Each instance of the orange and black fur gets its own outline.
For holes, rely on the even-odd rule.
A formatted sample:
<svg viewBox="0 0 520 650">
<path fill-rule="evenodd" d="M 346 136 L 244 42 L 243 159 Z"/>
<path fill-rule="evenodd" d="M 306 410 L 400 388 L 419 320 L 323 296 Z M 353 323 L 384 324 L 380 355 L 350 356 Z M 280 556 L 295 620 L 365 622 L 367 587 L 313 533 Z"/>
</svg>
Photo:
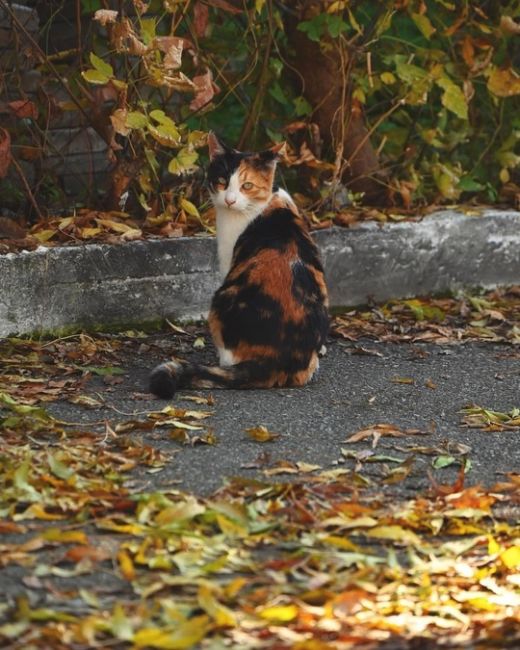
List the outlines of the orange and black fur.
<svg viewBox="0 0 520 650">
<path fill-rule="evenodd" d="M 150 377 L 150 390 L 159 397 L 170 398 L 178 388 L 193 387 L 263 388 L 304 385 L 311 379 L 319 364 L 319 353 L 324 345 L 328 330 L 327 291 L 317 249 L 289 195 L 282 190 L 273 192 L 273 180 L 281 145 L 260 153 L 244 153 L 228 148 L 211 133 L 209 137 L 210 161 L 208 172 L 209 189 L 217 214 L 217 235 L 220 266 L 225 279 L 214 295 L 209 315 L 209 327 L 220 357 L 220 367 L 209 367 L 176 360 L 162 363 L 153 370 Z"/>
</svg>

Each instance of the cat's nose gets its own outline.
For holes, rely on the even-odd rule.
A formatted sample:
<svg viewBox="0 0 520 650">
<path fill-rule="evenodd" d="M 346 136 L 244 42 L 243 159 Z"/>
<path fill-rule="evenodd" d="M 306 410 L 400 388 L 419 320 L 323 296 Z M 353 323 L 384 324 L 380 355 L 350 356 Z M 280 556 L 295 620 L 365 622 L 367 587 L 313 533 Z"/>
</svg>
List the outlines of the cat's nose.
<svg viewBox="0 0 520 650">
<path fill-rule="evenodd" d="M 235 203 L 236 203 L 236 199 L 237 198 L 233 197 L 226 196 L 225 199 L 226 204 L 230 207 Z"/>
</svg>

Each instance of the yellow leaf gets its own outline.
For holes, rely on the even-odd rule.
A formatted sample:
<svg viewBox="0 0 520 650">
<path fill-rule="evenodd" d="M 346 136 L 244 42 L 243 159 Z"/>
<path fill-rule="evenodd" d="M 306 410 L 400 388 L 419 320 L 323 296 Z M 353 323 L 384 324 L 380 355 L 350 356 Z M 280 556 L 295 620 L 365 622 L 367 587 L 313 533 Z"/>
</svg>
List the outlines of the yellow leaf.
<svg viewBox="0 0 520 650">
<path fill-rule="evenodd" d="M 405 529 L 398 525 L 390 525 L 388 526 L 381 526 L 373 528 L 365 532 L 366 535 L 380 539 L 386 539 L 406 544 L 421 545 L 421 539 L 412 531 Z"/>
<path fill-rule="evenodd" d="M 515 569 L 520 567 L 520 546 L 516 545 L 509 548 L 502 553 L 501 552 L 500 558 L 506 567 L 510 569 Z"/>
<path fill-rule="evenodd" d="M 488 554 L 490 555 L 494 555 L 500 552 L 501 548 L 500 546 L 492 536 L 489 536 L 488 541 Z"/>
<path fill-rule="evenodd" d="M 215 622 L 219 626 L 232 627 L 236 626 L 236 617 L 232 611 L 217 601 L 210 587 L 206 585 L 200 585 L 198 593 L 198 602 L 200 606 Z"/>
<path fill-rule="evenodd" d="M 183 650 L 191 648 L 201 641 L 206 635 L 210 627 L 209 616 L 203 615 L 192 618 L 188 621 L 176 625 L 174 629 L 168 630 L 156 628 L 144 628 L 136 632 L 133 639 L 134 647 L 139 648 L 147 647 L 165 650 Z"/>
<path fill-rule="evenodd" d="M 222 532 L 226 535 L 232 537 L 245 537 L 249 532 L 247 528 L 241 525 L 229 518 L 217 512 L 216 519 L 218 524 Z"/>
<path fill-rule="evenodd" d="M 68 217 L 61 219 L 59 222 L 59 227 L 60 229 L 64 229 L 70 225 L 74 220 L 74 218 L 72 217 Z"/>
<path fill-rule="evenodd" d="M 386 85 L 390 85 L 396 82 L 396 78 L 393 73 L 389 72 L 382 72 L 380 76 L 382 82 Z"/>
<path fill-rule="evenodd" d="M 480 597 L 469 599 L 467 602 L 476 609 L 487 611 L 493 611 L 497 609 L 497 605 L 493 604 L 488 598 L 483 596 L 478 596 Z"/>
<path fill-rule="evenodd" d="M 503 69 L 494 68 L 489 76 L 487 85 L 490 92 L 499 97 L 507 97 L 520 94 L 520 78 L 511 68 Z"/>
<path fill-rule="evenodd" d="M 81 229 L 81 237 L 85 239 L 88 239 L 97 235 L 101 233 L 102 229 L 98 227 L 86 227 Z"/>
<path fill-rule="evenodd" d="M 83 544 L 88 544 L 88 539 L 84 531 L 62 530 L 58 528 L 50 527 L 42 533 L 41 537 L 47 541 L 53 542 Z"/>
<path fill-rule="evenodd" d="M 193 203 L 188 200 L 184 198 L 181 198 L 180 202 L 180 206 L 189 214 L 195 217 L 200 218 L 200 216 L 199 212 L 197 208 Z"/>
<path fill-rule="evenodd" d="M 135 579 L 135 568 L 132 560 L 129 554 L 123 548 L 118 552 L 117 557 L 118 561 L 121 572 L 125 579 L 130 581 Z"/>
<path fill-rule="evenodd" d="M 343 550 L 352 551 L 358 551 L 359 547 L 348 539 L 349 538 L 331 535 L 323 539 L 323 542 L 330 544 L 334 546 Z"/>
<path fill-rule="evenodd" d="M 13 516 L 13 520 L 17 521 L 27 519 L 39 519 L 49 521 L 53 521 L 65 519 L 67 515 L 63 515 L 47 513 L 42 505 L 37 503 L 35 503 L 30 506 L 23 512 Z"/>
<path fill-rule="evenodd" d="M 264 608 L 260 613 L 261 617 L 269 621 L 283 623 L 293 621 L 298 615 L 298 607 L 295 605 L 281 605 L 279 606 L 273 606 Z"/>
<path fill-rule="evenodd" d="M 96 219 L 97 223 L 118 233 L 124 234 L 135 229 L 128 225 L 111 219 L 102 218 L 104 219 Z"/>
<path fill-rule="evenodd" d="M 32 232 L 32 236 L 42 243 L 46 242 L 52 238 L 57 232 L 57 230 L 53 229 L 46 229 L 33 233 Z"/>
</svg>

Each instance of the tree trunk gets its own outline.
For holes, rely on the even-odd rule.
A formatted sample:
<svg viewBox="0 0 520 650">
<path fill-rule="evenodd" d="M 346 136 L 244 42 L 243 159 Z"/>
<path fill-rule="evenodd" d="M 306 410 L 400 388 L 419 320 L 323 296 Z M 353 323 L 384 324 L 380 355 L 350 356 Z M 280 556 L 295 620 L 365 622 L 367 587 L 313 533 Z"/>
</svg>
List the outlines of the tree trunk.
<svg viewBox="0 0 520 650">
<path fill-rule="evenodd" d="M 379 175 L 380 166 L 377 155 L 370 142 L 361 104 L 352 98 L 349 70 L 349 50 L 337 40 L 324 38 L 320 44 L 310 40 L 305 33 L 296 28 L 301 21 L 310 19 L 324 10 L 323 2 L 313 1 L 303 3 L 297 0 L 291 0 L 285 4 L 292 11 L 285 14 L 284 23 L 289 44 L 294 53 L 291 62 L 297 73 L 296 82 L 301 84 L 301 92 L 313 108 L 312 120 L 318 124 L 324 144 L 338 157 L 338 162 L 341 166 L 341 180 L 354 192 L 363 192 L 365 203 L 383 203 L 386 193 L 384 184 Z"/>
</svg>

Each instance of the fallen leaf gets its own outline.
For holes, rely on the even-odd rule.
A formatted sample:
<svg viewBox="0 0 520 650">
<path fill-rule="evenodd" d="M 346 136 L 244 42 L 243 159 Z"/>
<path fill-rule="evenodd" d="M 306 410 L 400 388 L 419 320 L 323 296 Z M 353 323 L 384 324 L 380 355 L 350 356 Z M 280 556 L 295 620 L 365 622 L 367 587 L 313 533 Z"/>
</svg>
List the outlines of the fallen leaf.
<svg viewBox="0 0 520 650">
<path fill-rule="evenodd" d="M 279 438 L 280 434 L 269 431 L 265 426 L 261 425 L 255 427 L 249 428 L 245 430 L 249 437 L 256 442 L 271 442 Z"/>
</svg>

